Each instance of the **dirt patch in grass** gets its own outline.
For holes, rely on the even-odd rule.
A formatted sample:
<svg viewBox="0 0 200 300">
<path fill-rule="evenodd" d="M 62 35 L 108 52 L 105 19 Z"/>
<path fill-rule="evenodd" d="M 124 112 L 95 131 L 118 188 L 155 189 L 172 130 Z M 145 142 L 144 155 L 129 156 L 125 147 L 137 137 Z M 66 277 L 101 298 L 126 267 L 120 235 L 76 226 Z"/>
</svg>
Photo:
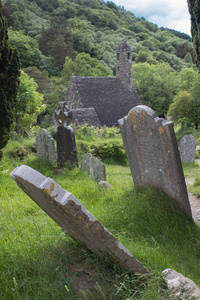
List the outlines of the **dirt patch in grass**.
<svg viewBox="0 0 200 300">
<path fill-rule="evenodd" d="M 111 287 L 110 289 L 109 284 L 108 280 L 107 283 L 104 278 L 109 278 L 111 274 L 108 274 L 108 270 L 105 274 L 105 270 L 103 268 L 96 270 L 98 269 L 94 266 L 88 265 L 81 265 L 79 262 L 79 265 L 73 266 L 69 273 L 69 279 L 77 296 L 80 297 L 84 299 L 109 299 L 109 296 L 111 292 Z"/>
</svg>

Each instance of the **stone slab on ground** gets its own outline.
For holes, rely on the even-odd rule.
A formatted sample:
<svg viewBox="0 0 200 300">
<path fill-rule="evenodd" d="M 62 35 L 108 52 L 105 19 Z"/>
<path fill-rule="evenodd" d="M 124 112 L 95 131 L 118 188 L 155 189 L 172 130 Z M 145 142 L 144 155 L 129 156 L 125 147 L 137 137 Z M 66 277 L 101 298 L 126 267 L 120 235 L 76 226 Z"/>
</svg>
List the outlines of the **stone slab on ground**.
<svg viewBox="0 0 200 300">
<path fill-rule="evenodd" d="M 120 129 L 122 136 L 132 176 L 134 183 L 136 187 L 154 187 L 164 192 L 176 201 L 189 217 L 192 217 L 190 205 L 189 201 L 178 147 L 173 127 L 173 122 L 158 117 L 152 109 L 144 105 L 140 105 L 135 107 L 129 112 L 127 116 L 119 120 Z"/>
<path fill-rule="evenodd" d="M 177 272 L 171 269 L 167 269 L 162 272 L 162 276 L 171 294 L 171 299 L 184 299 L 191 300 L 200 299 L 200 289 L 192 280 L 188 278 L 183 276 L 182 274 Z"/>
<path fill-rule="evenodd" d="M 76 240 L 83 243 L 92 251 L 101 256 L 104 256 L 107 252 L 115 262 L 119 263 L 123 267 L 135 273 L 143 274 L 147 274 L 148 270 L 112 235 L 108 231 L 95 217 L 91 215 L 81 203 L 69 192 L 60 187 L 54 180 L 46 177 L 37 171 L 25 165 L 22 165 L 14 170 L 11 174 L 12 178 L 16 181 L 19 187 L 33 200 L 63 229 Z"/>
<path fill-rule="evenodd" d="M 104 181 L 103 182 L 102 180 L 98 182 L 98 186 L 101 188 L 108 189 L 112 189 L 112 187 L 108 182 Z"/>
</svg>

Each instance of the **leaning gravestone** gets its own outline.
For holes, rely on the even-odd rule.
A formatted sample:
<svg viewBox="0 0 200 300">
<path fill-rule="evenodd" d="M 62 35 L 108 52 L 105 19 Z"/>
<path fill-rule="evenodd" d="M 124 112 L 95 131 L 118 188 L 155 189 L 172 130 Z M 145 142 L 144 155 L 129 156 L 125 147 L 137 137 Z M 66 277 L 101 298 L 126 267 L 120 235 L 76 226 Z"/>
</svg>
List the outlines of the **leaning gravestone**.
<svg viewBox="0 0 200 300">
<path fill-rule="evenodd" d="M 102 181 L 106 181 L 106 176 L 105 165 L 97 158 L 91 155 L 93 154 L 89 153 L 86 153 L 83 158 L 81 162 L 81 170 L 84 170 L 88 172 L 88 176 L 92 179 L 96 180 L 97 182 Z"/>
<path fill-rule="evenodd" d="M 135 186 L 154 187 L 163 191 L 178 202 L 181 207 L 187 214 L 190 218 L 192 215 L 184 177 L 180 157 L 172 121 L 167 122 L 165 119 L 159 118 L 151 108 L 143 105 L 140 105 L 135 107 L 129 112 L 127 116 L 119 120 L 120 129 L 122 136 L 133 179 Z"/>
<path fill-rule="evenodd" d="M 57 145 L 57 151 L 58 159 L 57 157 L 58 167 L 64 167 L 67 165 L 70 167 L 78 166 L 77 150 L 75 140 L 75 136 L 73 128 L 69 126 L 65 125 L 61 126 L 58 126 L 56 135 Z"/>
<path fill-rule="evenodd" d="M 56 156 L 54 139 L 52 138 L 46 130 L 41 128 L 39 131 L 39 132 L 36 137 L 36 143 L 37 155 L 39 159 L 43 159 L 45 158 L 49 160 L 51 164 L 54 164 L 56 160 Z"/>
<path fill-rule="evenodd" d="M 134 273 L 147 274 L 148 270 L 136 259 L 132 255 L 114 236 L 110 234 L 104 226 L 88 212 L 85 208 L 73 195 L 62 188 L 52 179 L 46 177 L 37 171 L 27 166 L 23 165 L 14 170 L 11 174 L 12 178 L 16 181 L 20 188 L 30 197 L 63 229 L 76 240 L 83 243 L 92 251 L 101 256 L 103 256 L 107 253 L 117 262 L 123 267 L 130 270 Z"/>
<path fill-rule="evenodd" d="M 180 146 L 180 152 L 181 160 L 184 162 L 194 162 L 195 158 L 196 148 L 196 142 L 193 136 L 191 135 L 186 135 L 181 138 L 179 146 Z"/>
</svg>

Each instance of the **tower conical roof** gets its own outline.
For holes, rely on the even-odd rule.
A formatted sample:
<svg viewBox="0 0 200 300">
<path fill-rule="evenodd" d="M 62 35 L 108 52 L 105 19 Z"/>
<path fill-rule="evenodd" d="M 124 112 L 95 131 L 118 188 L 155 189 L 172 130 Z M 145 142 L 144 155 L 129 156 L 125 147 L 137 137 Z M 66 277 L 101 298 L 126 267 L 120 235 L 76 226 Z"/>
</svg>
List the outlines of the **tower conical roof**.
<svg viewBox="0 0 200 300">
<path fill-rule="evenodd" d="M 116 51 L 118 52 L 119 51 L 132 51 L 128 44 L 127 43 L 125 38 L 124 37 L 121 41 L 120 45 L 119 46 Z"/>
</svg>

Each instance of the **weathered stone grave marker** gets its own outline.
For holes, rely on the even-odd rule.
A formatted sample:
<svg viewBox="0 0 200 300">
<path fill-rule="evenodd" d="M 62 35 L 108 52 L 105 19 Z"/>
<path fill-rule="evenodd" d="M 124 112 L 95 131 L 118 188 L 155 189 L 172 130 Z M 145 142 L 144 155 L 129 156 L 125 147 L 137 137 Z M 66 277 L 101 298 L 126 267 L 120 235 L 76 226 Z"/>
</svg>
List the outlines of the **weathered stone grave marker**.
<svg viewBox="0 0 200 300">
<path fill-rule="evenodd" d="M 88 172 L 88 176 L 92 179 L 96 180 L 97 182 L 100 181 L 106 181 L 106 175 L 105 166 L 99 159 L 95 157 L 90 153 L 86 153 L 83 158 L 81 162 L 81 170 L 85 170 Z"/>
<path fill-rule="evenodd" d="M 46 130 L 41 128 L 39 131 L 39 132 L 36 137 L 36 143 L 37 155 L 39 159 L 44 159 L 44 158 L 48 159 L 53 165 L 56 161 L 56 155 L 54 139 L 52 138 Z"/>
<path fill-rule="evenodd" d="M 126 117 L 119 120 L 120 129 L 122 136 L 133 179 L 135 186 L 155 187 L 163 191 L 178 202 L 182 209 L 186 212 L 189 217 L 192 217 L 191 210 L 186 187 L 178 148 L 172 121 L 167 122 L 165 119 L 159 118 L 151 108 L 143 105 L 140 105 L 133 108 Z"/>
<path fill-rule="evenodd" d="M 76 147 L 75 136 L 73 128 L 69 126 L 63 125 L 64 126 L 59 126 L 57 129 L 56 137 L 57 143 L 58 166 L 60 167 L 64 167 L 67 165 L 71 167 L 76 166 L 78 167 L 78 165 L 77 151 Z"/>
<path fill-rule="evenodd" d="M 77 199 L 73 195 L 62 188 L 52 179 L 46 177 L 37 171 L 27 166 L 23 165 L 14 170 L 11 174 L 12 178 L 16 181 L 20 188 L 30 197 L 63 229 L 76 240 L 83 243 L 92 251 L 101 256 L 103 256 L 107 253 L 118 263 L 123 267 L 135 273 L 146 274 L 149 272 L 137 259 L 133 257 L 131 253 L 112 235 L 108 231 L 97 219 L 93 217 Z"/>
<path fill-rule="evenodd" d="M 196 148 L 196 142 L 193 136 L 191 135 L 186 135 L 181 138 L 179 146 L 180 146 L 180 152 L 181 160 L 184 162 L 194 162 L 195 158 Z"/>
<path fill-rule="evenodd" d="M 78 166 L 77 150 L 76 146 L 75 137 L 74 131 L 72 127 L 68 126 L 71 120 L 71 114 L 67 107 L 65 102 L 59 102 L 59 104 L 57 108 L 54 113 L 54 121 L 57 127 L 57 131 L 56 136 L 57 143 L 58 167 L 64 167 L 67 165 L 70 167 Z"/>
</svg>

